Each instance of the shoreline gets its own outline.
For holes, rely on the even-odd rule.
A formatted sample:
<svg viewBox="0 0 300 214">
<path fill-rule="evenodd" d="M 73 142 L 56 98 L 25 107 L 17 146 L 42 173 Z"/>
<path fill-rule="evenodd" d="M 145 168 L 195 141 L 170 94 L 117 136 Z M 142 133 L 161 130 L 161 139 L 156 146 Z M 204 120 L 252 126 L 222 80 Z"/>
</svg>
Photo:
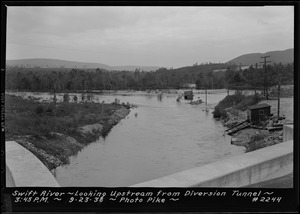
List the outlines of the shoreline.
<svg viewBox="0 0 300 214">
<path fill-rule="evenodd" d="M 36 138 L 33 136 L 19 136 L 15 141 L 20 144 L 33 153 L 43 162 L 50 171 L 62 165 L 68 164 L 70 157 L 75 155 L 82 150 L 86 146 L 101 137 L 105 138 L 114 126 L 116 125 L 130 113 L 130 110 L 123 107 L 118 110 L 116 110 L 110 118 L 106 124 L 97 123 L 90 125 L 85 125 L 78 128 L 78 130 L 86 141 L 85 143 L 80 143 L 74 138 L 70 136 L 64 134 L 58 133 L 51 133 L 54 138 L 52 139 L 48 139 L 44 138 L 40 139 Z M 59 143 L 61 144 L 61 152 L 54 155 L 50 154 L 45 150 L 39 148 L 34 145 L 36 141 L 40 141 L 46 144 L 50 147 L 52 144 Z"/>
<path fill-rule="evenodd" d="M 232 135 L 232 139 L 231 144 L 238 146 L 242 146 L 246 148 L 245 152 L 250 152 L 258 149 L 277 144 L 283 142 L 283 130 L 277 130 L 273 131 L 257 129 L 253 128 L 247 128 L 236 133 Z M 290 97 L 281 97 L 281 107 L 280 111 L 281 111 L 280 115 L 285 115 L 285 119 L 280 121 L 281 124 L 288 124 L 293 123 L 293 97 L 289 96 Z M 229 128 L 232 125 L 242 121 L 246 119 L 247 117 L 246 111 L 242 111 L 237 109 L 232 110 L 232 108 L 228 108 L 226 113 L 229 113 L 229 118 L 221 119 L 221 121 L 224 126 Z M 269 100 L 262 100 L 257 104 L 266 103 L 271 105 L 271 112 L 273 115 L 277 115 L 277 99 L 271 99 Z"/>
</svg>

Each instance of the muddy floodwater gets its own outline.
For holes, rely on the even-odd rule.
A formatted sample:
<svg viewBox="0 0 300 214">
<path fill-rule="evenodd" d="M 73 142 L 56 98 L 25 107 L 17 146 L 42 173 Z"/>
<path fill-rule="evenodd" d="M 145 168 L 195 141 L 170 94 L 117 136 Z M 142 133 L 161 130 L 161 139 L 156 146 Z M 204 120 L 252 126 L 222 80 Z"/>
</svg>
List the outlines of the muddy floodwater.
<svg viewBox="0 0 300 214">
<path fill-rule="evenodd" d="M 105 139 L 101 138 L 87 146 L 75 156 L 71 157 L 70 164 L 56 168 L 54 172 L 57 180 L 61 186 L 108 186 L 106 187 L 128 186 L 192 168 L 200 166 L 244 153 L 244 148 L 236 146 L 230 144 L 230 136 L 223 135 L 225 129 L 219 121 L 215 120 L 212 116 L 213 106 L 226 96 L 226 91 L 209 91 L 207 97 L 209 111 L 205 111 L 206 108 L 205 103 L 198 105 L 192 105 L 187 101 L 182 99 L 178 103 L 176 99 L 181 90 L 176 93 L 163 93 L 161 98 L 155 93 L 125 93 L 94 94 L 93 99 L 98 102 L 113 102 L 116 98 L 125 103 L 128 102 L 138 106 L 132 109 L 130 114 L 118 124 L 114 127 Z M 205 96 L 204 91 L 195 91 L 194 101 L 201 98 L 205 102 Z M 43 93 L 44 98 L 49 98 L 51 94 Z M 76 94 L 70 94 L 71 99 Z M 58 94 L 58 99 L 62 96 Z M 78 98 L 82 95 L 77 94 Z M 37 96 L 42 94 L 33 94 Z"/>
</svg>

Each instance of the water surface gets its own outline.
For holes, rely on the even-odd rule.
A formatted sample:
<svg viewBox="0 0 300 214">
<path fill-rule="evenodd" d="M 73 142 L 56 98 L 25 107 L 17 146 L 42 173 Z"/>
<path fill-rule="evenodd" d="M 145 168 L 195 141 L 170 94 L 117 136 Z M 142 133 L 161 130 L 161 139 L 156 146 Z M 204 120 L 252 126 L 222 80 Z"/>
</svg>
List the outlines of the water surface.
<svg viewBox="0 0 300 214">
<path fill-rule="evenodd" d="M 230 144 L 230 137 L 222 135 L 225 129 L 220 122 L 212 118 L 212 109 L 208 112 L 205 111 L 205 105 L 190 105 L 186 101 L 176 102 L 176 95 L 168 95 L 163 95 L 161 100 L 155 95 L 141 95 L 123 96 L 115 95 L 99 96 L 99 100 L 112 101 L 117 97 L 122 102 L 130 102 L 139 106 L 131 110 L 130 115 L 113 128 L 106 139 L 101 138 L 88 146 L 77 155 L 71 158 L 70 164 L 56 169 L 56 177 L 59 183 L 63 186 L 127 186 L 168 175 L 177 172 L 199 166 L 225 158 L 243 153 L 245 149 Z M 215 103 L 227 94 L 209 94 L 208 99 L 210 106 Z M 205 100 L 205 95 L 201 94 L 198 96 Z"/>
<path fill-rule="evenodd" d="M 130 93 L 126 92 L 94 95 L 94 99 L 98 102 L 113 102 L 116 98 L 123 102 L 129 102 L 138 106 L 135 108 L 131 109 L 131 113 L 111 130 L 109 134 L 105 139 L 101 138 L 87 146 L 75 156 L 71 157 L 70 164 L 56 168 L 55 173 L 56 178 L 61 186 L 105 186 L 109 187 L 122 186 L 128 186 L 203 165 L 226 158 L 244 153 L 244 148 L 235 146 L 230 144 L 230 137 L 223 135 L 225 129 L 219 121 L 215 120 L 212 116 L 212 107 L 227 95 L 225 91 L 210 91 L 207 98 L 208 102 L 209 112 L 205 111 L 206 107 L 205 104 L 197 105 L 191 105 L 186 101 L 176 102 L 177 94 L 163 94 L 162 99 L 158 98 L 157 94 L 153 93 L 150 94 L 143 92 Z M 50 99 L 53 95 L 46 93 L 32 93 L 25 96 L 41 96 L 45 99 Z M 205 101 L 205 95 L 203 91 L 195 91 L 195 100 L 199 98 Z M 57 94 L 58 99 L 62 100 L 62 94 Z M 71 98 L 74 94 L 70 94 Z M 80 94 L 75 94 L 80 97 Z"/>
</svg>

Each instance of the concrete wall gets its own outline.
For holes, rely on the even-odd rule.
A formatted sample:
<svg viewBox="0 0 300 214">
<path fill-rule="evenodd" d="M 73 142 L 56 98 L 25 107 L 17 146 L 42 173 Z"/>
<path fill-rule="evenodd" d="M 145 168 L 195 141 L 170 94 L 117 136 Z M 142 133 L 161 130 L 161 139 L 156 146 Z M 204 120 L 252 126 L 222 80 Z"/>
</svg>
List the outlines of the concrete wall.
<svg viewBox="0 0 300 214">
<path fill-rule="evenodd" d="M 15 187 L 15 183 L 11 172 L 7 166 L 6 164 L 6 187 Z"/>
<path fill-rule="evenodd" d="M 293 171 L 293 141 L 288 141 L 282 143 L 237 156 L 188 170 L 146 182 L 134 185 L 131 187 L 240 187 L 256 183 L 285 175 Z"/>
<path fill-rule="evenodd" d="M 13 141 L 5 141 L 6 167 L 6 187 L 26 187 L 30 186 L 41 187 L 59 187 L 59 185 L 54 177 L 45 165 L 34 155 L 29 151 L 19 144 Z"/>
<path fill-rule="evenodd" d="M 294 137 L 293 132 L 293 125 L 284 125 L 283 128 L 283 139 L 284 143 L 286 141 L 293 140 Z"/>
</svg>

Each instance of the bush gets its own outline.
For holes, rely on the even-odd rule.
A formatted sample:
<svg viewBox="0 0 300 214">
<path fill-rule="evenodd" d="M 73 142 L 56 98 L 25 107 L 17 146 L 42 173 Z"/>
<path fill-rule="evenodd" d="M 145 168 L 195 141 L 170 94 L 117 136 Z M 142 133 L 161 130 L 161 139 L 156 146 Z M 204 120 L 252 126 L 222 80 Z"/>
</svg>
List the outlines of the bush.
<svg viewBox="0 0 300 214">
<path fill-rule="evenodd" d="M 244 111 L 246 110 L 248 106 L 253 105 L 254 105 L 260 102 L 261 99 L 260 99 L 259 95 L 255 94 L 257 95 L 251 95 L 244 98 L 236 107 L 236 108 L 241 110 Z"/>
<path fill-rule="evenodd" d="M 44 111 L 44 107 L 42 105 L 38 105 L 35 110 L 35 113 L 39 115 L 43 113 Z"/>
<path fill-rule="evenodd" d="M 213 112 L 213 117 L 216 118 L 226 118 L 227 117 L 227 113 L 223 108 L 216 106 L 214 111 Z"/>
<path fill-rule="evenodd" d="M 237 110 L 238 109 L 242 111 L 245 111 L 249 105 L 254 105 L 260 102 L 261 99 L 260 99 L 259 95 L 253 95 L 247 96 L 243 95 L 240 91 L 236 91 L 234 95 L 230 95 L 226 96 L 223 100 L 221 100 L 215 108 L 213 115 L 215 117 L 219 117 L 226 118 L 227 116 L 226 109 L 234 106 Z"/>
<path fill-rule="evenodd" d="M 46 113 L 49 115 L 53 116 L 54 111 L 53 107 L 49 107 L 46 109 Z"/>
<path fill-rule="evenodd" d="M 221 100 L 215 108 L 213 115 L 215 118 L 220 117 L 226 118 L 227 116 L 226 110 L 225 109 L 236 105 L 240 103 L 245 97 L 245 96 L 238 92 L 233 95 L 229 95 L 227 96 L 222 100 Z"/>
<path fill-rule="evenodd" d="M 64 103 L 68 103 L 70 99 L 69 94 L 67 93 L 63 95 L 63 101 Z"/>
</svg>

